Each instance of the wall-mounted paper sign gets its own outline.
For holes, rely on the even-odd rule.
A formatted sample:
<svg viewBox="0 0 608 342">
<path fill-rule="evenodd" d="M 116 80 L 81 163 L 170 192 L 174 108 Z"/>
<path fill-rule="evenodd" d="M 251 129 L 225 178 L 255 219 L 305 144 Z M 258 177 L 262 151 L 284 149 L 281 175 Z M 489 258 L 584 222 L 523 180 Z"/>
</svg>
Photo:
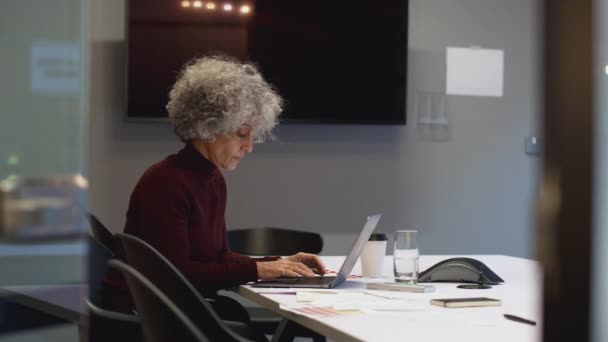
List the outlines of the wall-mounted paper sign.
<svg viewBox="0 0 608 342">
<path fill-rule="evenodd" d="M 503 50 L 493 49 L 451 47 L 447 47 L 446 56 L 447 73 L 446 78 L 446 93 L 450 95 L 486 96 L 497 97 L 503 96 L 503 87 L 504 55 Z"/>
<path fill-rule="evenodd" d="M 35 93 L 53 95 L 63 95 L 78 94 L 81 88 L 80 75 L 80 50 L 78 44 L 67 42 L 34 42 L 31 47 L 30 52 L 30 89 Z"/>
</svg>

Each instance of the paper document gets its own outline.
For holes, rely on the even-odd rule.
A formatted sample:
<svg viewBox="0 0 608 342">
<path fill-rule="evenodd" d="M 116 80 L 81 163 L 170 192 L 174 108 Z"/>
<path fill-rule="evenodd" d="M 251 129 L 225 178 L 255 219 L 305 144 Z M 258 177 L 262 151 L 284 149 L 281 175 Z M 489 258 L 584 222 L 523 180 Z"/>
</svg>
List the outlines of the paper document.
<svg viewBox="0 0 608 342">
<path fill-rule="evenodd" d="M 81 71 L 81 53 L 80 48 L 77 42 L 36 41 L 32 43 L 30 50 L 30 88 L 33 93 L 49 95 L 66 95 L 79 94 L 82 88 L 80 79 Z"/>
<path fill-rule="evenodd" d="M 407 298 L 397 295 L 392 295 L 386 291 L 368 291 L 362 292 L 358 291 L 338 292 L 304 291 L 298 291 L 296 303 L 290 304 L 281 304 L 282 309 L 302 315 L 311 316 L 328 316 L 361 313 L 370 313 L 384 311 L 424 311 L 429 310 L 428 298 L 424 297 L 418 298 Z"/>
<path fill-rule="evenodd" d="M 504 54 L 503 50 L 493 49 L 451 47 L 447 47 L 446 56 L 446 93 L 449 95 L 459 95 L 480 96 L 503 97 Z"/>
</svg>

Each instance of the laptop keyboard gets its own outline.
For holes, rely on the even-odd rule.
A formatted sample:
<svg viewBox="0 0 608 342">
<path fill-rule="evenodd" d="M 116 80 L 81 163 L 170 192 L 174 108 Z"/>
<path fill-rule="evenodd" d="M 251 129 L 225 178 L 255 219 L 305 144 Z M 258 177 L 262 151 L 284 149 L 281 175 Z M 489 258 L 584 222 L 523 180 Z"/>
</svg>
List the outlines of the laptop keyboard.
<svg viewBox="0 0 608 342">
<path fill-rule="evenodd" d="M 275 278 L 257 281 L 261 284 L 266 283 L 282 283 L 287 284 L 310 285 L 324 285 L 332 283 L 336 277 L 330 276 L 332 277 L 323 276 L 325 277 L 309 277 L 311 278 L 303 277 L 287 277 Z"/>
<path fill-rule="evenodd" d="M 315 284 L 323 285 L 332 283 L 334 281 L 335 277 L 309 277 L 311 278 L 304 277 L 300 277 L 298 278 L 290 278 L 296 280 L 292 283 L 296 284 L 305 285 L 317 285 Z"/>
</svg>

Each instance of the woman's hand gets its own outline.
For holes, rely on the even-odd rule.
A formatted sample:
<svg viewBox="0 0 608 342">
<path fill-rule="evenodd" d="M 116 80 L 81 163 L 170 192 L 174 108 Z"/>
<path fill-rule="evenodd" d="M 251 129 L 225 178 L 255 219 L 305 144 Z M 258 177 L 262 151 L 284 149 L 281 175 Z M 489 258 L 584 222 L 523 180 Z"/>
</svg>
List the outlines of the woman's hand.
<svg viewBox="0 0 608 342">
<path fill-rule="evenodd" d="M 298 253 L 298 254 L 274 261 L 268 262 L 257 262 L 257 270 L 259 279 L 264 279 L 280 277 L 297 277 L 299 276 L 310 277 L 316 276 L 312 269 L 319 274 L 325 274 L 325 267 L 321 260 L 315 255 L 304 253 Z"/>
<path fill-rule="evenodd" d="M 313 254 L 305 253 L 300 252 L 294 255 L 285 258 L 288 260 L 302 263 L 319 275 L 323 275 L 327 272 L 324 264 L 318 256 Z"/>
</svg>

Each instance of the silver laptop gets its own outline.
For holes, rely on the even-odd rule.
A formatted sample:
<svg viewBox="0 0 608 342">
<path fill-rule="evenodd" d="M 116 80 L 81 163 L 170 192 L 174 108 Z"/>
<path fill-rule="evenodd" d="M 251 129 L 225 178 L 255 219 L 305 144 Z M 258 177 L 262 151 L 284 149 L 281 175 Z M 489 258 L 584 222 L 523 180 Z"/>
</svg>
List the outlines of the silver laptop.
<svg viewBox="0 0 608 342">
<path fill-rule="evenodd" d="M 368 240 L 380 219 L 383 214 L 375 214 L 377 215 L 368 216 L 366 222 L 356 240 L 348 255 L 344 261 L 339 271 L 335 277 L 322 276 L 316 277 L 277 278 L 261 280 L 251 285 L 254 287 L 267 287 L 290 288 L 333 288 L 343 283 L 351 272 L 365 244 Z"/>
</svg>

